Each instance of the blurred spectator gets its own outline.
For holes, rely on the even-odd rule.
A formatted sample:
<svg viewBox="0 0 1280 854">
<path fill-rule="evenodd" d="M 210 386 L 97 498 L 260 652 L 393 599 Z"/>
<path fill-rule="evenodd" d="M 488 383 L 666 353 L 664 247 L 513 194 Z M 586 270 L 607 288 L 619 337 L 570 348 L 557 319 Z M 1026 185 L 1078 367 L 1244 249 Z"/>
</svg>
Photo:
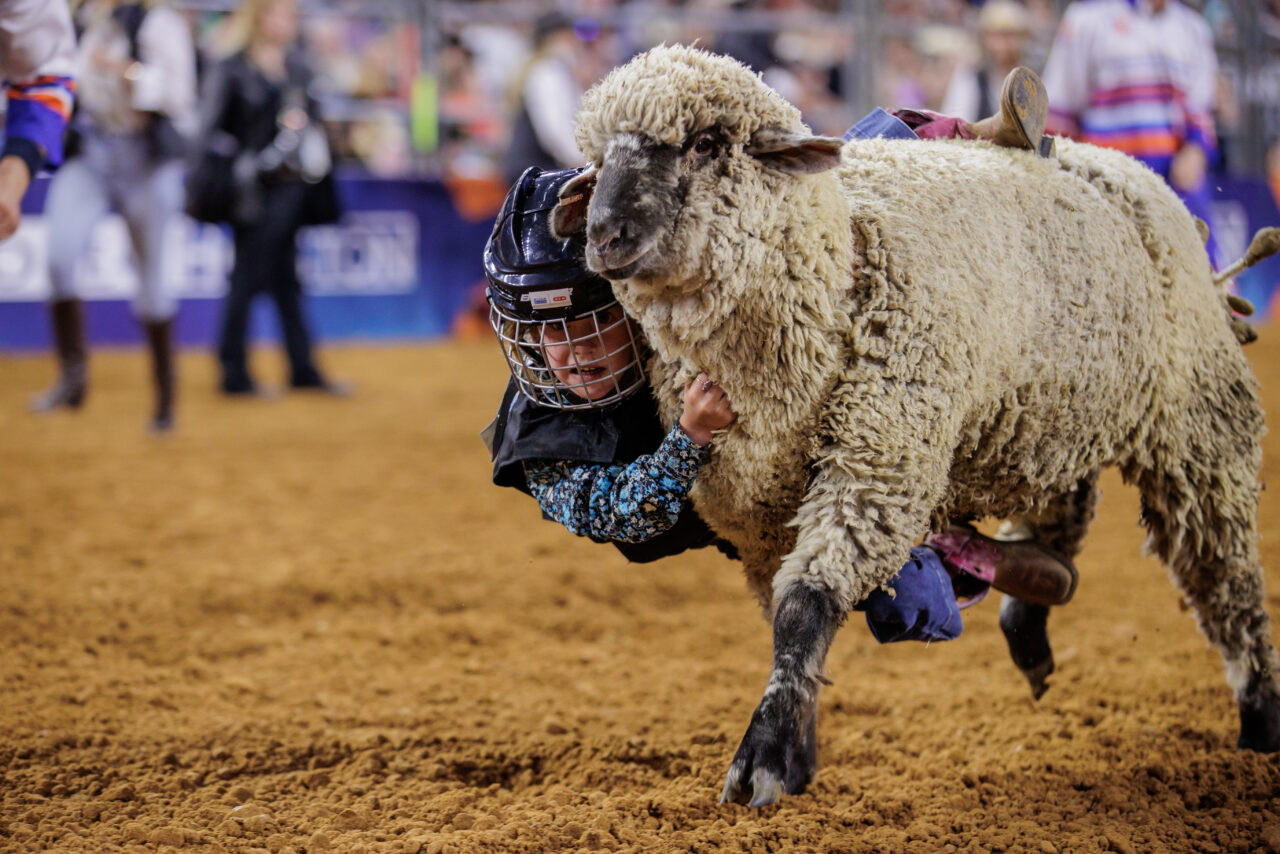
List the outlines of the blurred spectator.
<svg viewBox="0 0 1280 854">
<path fill-rule="evenodd" d="M 45 166 L 55 170 L 62 162 L 63 132 L 71 112 L 74 86 L 71 76 L 74 63 L 75 37 L 65 0 L 7 0 L 0 3 L 0 72 L 6 85 L 5 141 L 0 154 L 0 240 L 6 239 L 17 230 L 20 220 L 20 204 L 35 174 Z"/>
<path fill-rule="evenodd" d="M 925 93 L 919 79 L 919 70 L 923 61 L 910 40 L 897 36 L 889 36 L 884 44 L 875 102 L 881 104 L 892 104 L 904 109 L 927 108 Z"/>
<path fill-rule="evenodd" d="M 997 110 L 1001 83 L 1014 67 L 1027 64 L 1026 50 L 1031 36 L 1030 17 L 1022 4 L 1011 0 L 988 0 L 978 14 L 978 36 L 981 49 L 981 61 L 977 64 L 962 64 L 955 69 L 942 102 L 941 112 L 974 121 L 993 114 Z"/>
<path fill-rule="evenodd" d="M 307 46 L 316 73 L 314 83 L 317 92 L 327 95 L 333 94 L 349 96 L 359 88 L 362 74 L 360 58 L 348 45 L 347 21 L 338 16 L 318 15 L 307 20 L 305 28 Z"/>
<path fill-rule="evenodd" d="M 381 108 L 351 124 L 348 137 L 351 151 L 364 165 L 372 175 L 384 177 L 401 177 L 411 170 L 410 141 L 403 115 L 390 109 Z"/>
<path fill-rule="evenodd" d="M 773 41 L 773 49 L 778 64 L 765 72 L 764 80 L 800 109 L 805 122 L 817 133 L 839 136 L 848 128 L 852 118 L 850 108 L 840 96 L 840 67 L 854 47 L 846 32 L 839 30 L 806 29 L 779 31 Z"/>
<path fill-rule="evenodd" d="M 76 274 L 98 222 L 112 212 L 125 218 L 140 284 L 132 310 L 145 329 L 153 370 L 155 407 L 150 426 L 155 433 L 172 429 L 175 379 L 172 338 L 173 320 L 179 305 L 165 277 L 175 268 L 165 262 L 165 230 L 183 208 L 183 160 L 195 123 L 196 75 L 195 50 L 187 21 L 164 3 L 91 0 L 76 10 L 81 33 L 77 55 L 78 104 L 68 142 L 68 160 L 51 181 L 44 212 L 48 225 L 48 259 L 55 324 L 55 348 L 64 367 L 59 381 L 32 405 L 38 412 L 77 404 L 84 397 L 86 381 L 83 366 L 67 371 L 67 337 L 78 339 L 73 349 L 84 355 L 83 330 L 67 328 L 67 318 L 80 316 Z"/>
<path fill-rule="evenodd" d="M 445 40 L 438 61 L 438 73 L 440 84 L 439 114 L 442 160 L 446 175 L 458 175 L 470 178 L 495 177 L 494 161 L 506 138 L 506 128 L 499 110 L 484 87 L 473 53 L 458 36 Z"/>
<path fill-rule="evenodd" d="M 502 100 L 506 97 L 511 84 L 527 61 L 530 50 L 528 39 L 513 27 L 495 24 L 472 22 L 463 27 L 458 35 L 458 40 L 472 58 L 479 88 L 500 107 Z M 485 3 L 476 3 L 477 7 L 483 7 Z M 496 4 L 504 0 L 491 0 Z"/>
<path fill-rule="evenodd" d="M 1036 70 L 1043 69 L 1059 23 L 1058 4 L 1053 0 L 1025 0 L 1024 4 L 1028 14 L 1031 35 L 1025 50 L 1025 64 Z"/>
<path fill-rule="evenodd" d="M 1043 76 L 1052 109 L 1049 129 L 1096 144 L 1116 148 L 1142 160 L 1167 179 L 1193 214 L 1211 225 L 1207 168 L 1218 152 L 1212 115 L 1218 65 L 1209 29 L 1203 17 L 1177 0 L 1087 0 L 1068 7 L 1055 40 Z M 1217 249 L 1211 238 L 1209 247 L 1211 258 Z"/>
<path fill-rule="evenodd" d="M 714 42 L 713 51 L 733 57 L 758 73 L 762 73 L 777 64 L 778 59 L 774 52 L 772 33 L 756 30 L 740 30 L 732 29 L 719 34 Z M 774 10 L 794 6 L 792 0 L 736 0 L 731 5 L 732 10 L 747 11 L 755 9 Z"/>
<path fill-rule="evenodd" d="M 573 26 L 573 20 L 566 15 L 553 12 L 541 16 L 535 23 L 532 54 L 512 84 L 510 101 L 514 118 L 511 139 L 503 161 L 503 176 L 510 185 L 530 166 L 558 169 L 580 165 L 584 160 L 573 138 L 573 121 L 581 101 L 584 88 L 574 73 L 580 42 Z"/>
<path fill-rule="evenodd" d="M 956 68 L 963 65 L 974 65 L 977 60 L 977 49 L 971 36 L 960 27 L 944 24 L 928 24 L 918 29 L 915 35 L 914 44 L 920 63 L 914 73 L 924 105 L 929 110 L 940 110 L 949 82 L 953 77 Z"/>
<path fill-rule="evenodd" d="M 246 0 L 225 22 L 224 45 L 233 52 L 210 70 L 201 102 L 201 137 L 207 150 L 222 148 L 234 151 L 230 220 L 236 252 L 225 299 L 218 352 L 222 392 L 229 395 L 255 395 L 259 390 L 249 371 L 246 343 L 250 306 L 255 295 L 268 292 L 276 305 L 290 368 L 290 387 L 344 394 L 347 387 L 330 382 L 315 365 L 296 267 L 296 235 L 301 226 L 335 221 L 339 215 L 328 146 L 307 90 L 312 76 L 296 44 L 299 23 L 297 0 Z"/>
<path fill-rule="evenodd" d="M 669 14 L 679 5 L 694 13 L 709 4 L 714 4 L 715 10 L 721 6 L 719 0 L 638 0 L 619 4 L 618 10 L 620 14 L 619 35 L 620 43 L 619 60 L 625 60 L 654 46 L 665 43 L 691 43 L 695 39 L 702 37 L 702 44 L 713 45 L 717 40 L 714 32 L 691 32 L 691 28 L 683 26 Z"/>
</svg>

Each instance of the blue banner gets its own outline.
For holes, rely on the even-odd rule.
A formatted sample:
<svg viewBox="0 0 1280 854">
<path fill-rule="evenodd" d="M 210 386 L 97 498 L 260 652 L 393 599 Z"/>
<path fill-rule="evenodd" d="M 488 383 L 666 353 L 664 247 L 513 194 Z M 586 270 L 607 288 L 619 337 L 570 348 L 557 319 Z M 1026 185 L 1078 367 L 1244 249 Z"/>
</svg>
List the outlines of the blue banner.
<svg viewBox="0 0 1280 854">
<path fill-rule="evenodd" d="M 496 209 L 465 218 L 442 182 L 344 178 L 337 182 L 345 213 L 339 224 L 305 229 L 299 236 L 298 270 L 308 297 L 305 307 L 318 340 L 429 338 L 449 334 L 456 317 L 481 298 L 483 284 L 482 252 Z M 41 216 L 48 180 L 36 181 L 24 202 L 24 218 L 18 233 L 0 245 L 0 350 L 48 349 L 49 341 L 46 221 Z M 233 256 L 229 231 L 178 216 L 170 223 L 166 238 L 166 268 L 172 271 L 173 289 L 182 301 L 176 328 L 180 344 L 212 347 L 220 321 L 221 301 Z M 134 343 L 142 338 L 129 306 L 137 281 L 124 220 L 111 215 L 100 223 L 77 270 L 78 287 L 87 304 L 88 335 L 93 343 Z M 276 338 L 274 311 L 265 295 L 255 305 L 251 335 L 258 340 Z"/>
</svg>

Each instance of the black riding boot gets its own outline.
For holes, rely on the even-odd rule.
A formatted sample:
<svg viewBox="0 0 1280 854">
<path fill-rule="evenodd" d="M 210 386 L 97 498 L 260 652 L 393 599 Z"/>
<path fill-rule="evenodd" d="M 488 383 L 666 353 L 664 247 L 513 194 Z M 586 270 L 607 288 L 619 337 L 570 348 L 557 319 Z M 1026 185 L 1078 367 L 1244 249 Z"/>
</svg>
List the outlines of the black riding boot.
<svg viewBox="0 0 1280 854">
<path fill-rule="evenodd" d="M 173 320 L 145 321 L 144 325 L 150 352 L 155 394 L 155 410 L 149 429 L 154 433 L 164 433 L 173 429 L 173 408 L 175 392 L 175 369 L 172 336 Z"/>
<path fill-rule="evenodd" d="M 50 303 L 55 352 L 58 360 L 59 376 L 53 386 L 33 399 L 31 407 L 34 412 L 46 412 L 63 407 L 77 409 L 83 404 L 87 392 L 86 353 L 82 302 L 77 298 L 57 300 Z"/>
</svg>

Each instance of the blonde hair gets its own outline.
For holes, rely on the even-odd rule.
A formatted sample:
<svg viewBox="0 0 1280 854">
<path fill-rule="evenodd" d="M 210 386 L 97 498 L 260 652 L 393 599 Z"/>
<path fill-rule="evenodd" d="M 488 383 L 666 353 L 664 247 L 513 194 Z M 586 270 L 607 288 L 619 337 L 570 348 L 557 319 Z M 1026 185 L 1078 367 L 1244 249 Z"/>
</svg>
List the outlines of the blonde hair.
<svg viewBox="0 0 1280 854">
<path fill-rule="evenodd" d="M 245 0 L 230 13 L 219 23 L 217 31 L 212 39 L 211 50 L 215 56 L 229 56 L 247 49 L 257 36 L 262 16 L 267 8 L 279 2 L 293 2 L 296 8 L 299 0 Z"/>
</svg>

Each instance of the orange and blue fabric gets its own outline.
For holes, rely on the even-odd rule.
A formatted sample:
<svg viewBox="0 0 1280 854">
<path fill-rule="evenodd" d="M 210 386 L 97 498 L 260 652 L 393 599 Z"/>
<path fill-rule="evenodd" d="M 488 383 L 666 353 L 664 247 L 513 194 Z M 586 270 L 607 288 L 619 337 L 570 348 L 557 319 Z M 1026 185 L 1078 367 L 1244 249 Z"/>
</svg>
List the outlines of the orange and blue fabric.
<svg viewBox="0 0 1280 854">
<path fill-rule="evenodd" d="M 63 140 L 67 123 L 70 118 L 74 94 L 74 84 L 70 77 L 46 75 L 21 83 L 8 83 L 6 87 L 7 105 L 4 154 L 17 154 L 33 166 L 29 151 L 23 150 L 33 147 L 39 154 L 39 161 L 32 170 L 33 174 L 42 166 L 57 168 L 63 161 Z"/>
</svg>

